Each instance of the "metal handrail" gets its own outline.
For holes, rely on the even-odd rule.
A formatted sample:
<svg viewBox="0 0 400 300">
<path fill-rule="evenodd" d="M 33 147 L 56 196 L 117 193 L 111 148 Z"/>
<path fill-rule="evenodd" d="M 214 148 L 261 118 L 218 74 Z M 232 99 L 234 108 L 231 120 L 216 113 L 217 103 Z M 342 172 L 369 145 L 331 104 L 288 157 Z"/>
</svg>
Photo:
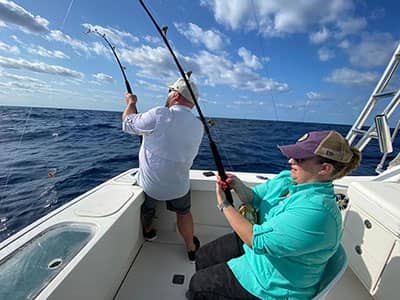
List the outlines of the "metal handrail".
<svg viewBox="0 0 400 300">
<path fill-rule="evenodd" d="M 388 93 L 384 91 L 388 85 L 400 62 L 400 42 L 392 57 L 383 74 L 378 82 L 367 103 L 357 119 L 348 133 L 346 137 L 351 145 L 359 134 L 366 121 L 372 112 L 378 101 L 381 95 L 385 95 L 383 96 L 391 95 L 392 91 Z M 400 89 L 395 94 L 393 98 L 381 114 L 386 114 L 389 119 L 390 116 L 400 103 L 399 96 Z M 356 146 L 361 152 L 368 143 L 372 137 L 371 133 L 375 131 L 375 127 L 373 124 L 368 131 L 364 133 L 360 141 Z"/>
<path fill-rule="evenodd" d="M 363 129 L 367 120 L 372 113 L 379 100 L 383 98 L 393 97 L 382 111 L 376 114 L 384 115 L 389 119 L 391 115 L 395 112 L 400 103 L 400 89 L 393 91 L 384 91 L 389 84 L 400 62 L 400 43 L 399 43 L 392 57 L 365 106 L 350 130 L 349 131 L 346 137 L 350 144 L 362 151 L 372 139 L 377 137 L 376 127 L 374 122 L 367 130 Z M 383 164 L 388 154 L 384 154 L 380 162 L 377 167 L 376 172 L 383 172 Z M 393 134 L 393 140 L 397 134 L 397 130 L 395 130 L 396 134 Z M 360 138 L 356 141 L 357 136 Z"/>
</svg>

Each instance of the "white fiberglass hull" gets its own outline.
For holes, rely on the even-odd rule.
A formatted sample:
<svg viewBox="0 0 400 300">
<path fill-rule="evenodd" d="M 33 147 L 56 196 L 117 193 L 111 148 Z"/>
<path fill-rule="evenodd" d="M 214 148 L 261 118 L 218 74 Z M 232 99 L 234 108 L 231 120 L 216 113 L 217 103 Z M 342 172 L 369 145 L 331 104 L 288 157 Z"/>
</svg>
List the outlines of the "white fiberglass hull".
<svg viewBox="0 0 400 300">
<path fill-rule="evenodd" d="M 142 189 L 134 184 L 133 170 L 128 170 L 56 210 L 32 224 L 0 244 L 0 248 L 2 288 L 0 292 L 0 299 L 17 299 L 22 296 L 43 299 L 183 299 L 190 277 L 194 271 L 194 265 L 188 261 L 182 240 L 176 230 L 175 215 L 167 211 L 162 202 L 157 212 L 156 226 L 159 232 L 159 239 L 154 243 L 144 242 L 141 234 L 140 215 L 140 207 L 144 199 Z M 336 192 L 347 196 L 349 184 L 356 187 L 351 189 L 356 203 L 352 207 L 352 198 L 346 209 L 342 210 L 344 223 L 349 222 L 352 227 L 344 231 L 344 242 L 350 261 L 350 267 L 342 279 L 328 295 L 328 299 L 367 299 L 374 295 L 380 299 L 396 299 L 392 280 L 399 276 L 399 268 L 393 262 L 397 262 L 399 257 L 398 236 L 380 222 L 372 218 L 373 228 L 385 233 L 384 253 L 374 253 L 372 259 L 368 249 L 363 249 L 367 256 L 352 254 L 354 240 L 361 241 L 367 236 L 367 244 L 360 243 L 360 247 L 374 247 L 370 231 L 359 232 L 355 229 L 359 224 L 354 225 L 354 214 L 366 212 L 356 206 L 360 201 L 356 182 L 362 186 L 371 182 L 376 185 L 386 187 L 379 184 L 381 178 L 387 183 L 398 180 L 399 170 L 388 176 L 384 174 L 379 177 L 347 177 L 335 183 Z M 216 207 L 215 192 L 215 176 L 207 177 L 200 171 L 192 170 L 191 175 L 192 210 L 195 226 L 195 231 L 203 244 L 231 230 L 227 222 Z M 247 183 L 253 185 L 264 182 L 266 177 L 272 178 L 275 174 L 234 173 Z M 38 252 L 42 263 L 41 272 L 35 272 L 36 265 L 29 260 L 33 252 Z M 34 283 L 26 284 L 21 279 L 20 272 L 31 273 L 35 279 Z M 47 240 L 64 240 L 61 235 L 71 239 L 71 247 L 60 242 L 47 243 Z M 172 282 L 174 275 L 185 275 L 182 284 L 176 284 Z M 388 191 L 399 198 L 396 189 L 390 186 Z M 46 244 L 56 249 L 37 248 Z M 237 208 L 238 199 L 234 196 Z M 58 251 L 61 246 L 63 251 Z"/>
</svg>

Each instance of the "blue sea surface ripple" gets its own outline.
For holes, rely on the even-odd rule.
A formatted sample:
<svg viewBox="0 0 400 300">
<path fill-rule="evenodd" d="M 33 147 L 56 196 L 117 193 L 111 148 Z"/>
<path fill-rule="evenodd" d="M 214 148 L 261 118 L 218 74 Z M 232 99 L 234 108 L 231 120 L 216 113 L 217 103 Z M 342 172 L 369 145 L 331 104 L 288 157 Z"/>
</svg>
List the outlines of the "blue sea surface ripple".
<svg viewBox="0 0 400 300">
<path fill-rule="evenodd" d="M 121 129 L 121 114 L 116 112 L 10 107 L 0 107 L 0 242 L 39 218 L 92 188 L 128 169 L 138 167 L 139 137 L 123 133 Z M 219 150 L 226 171 L 276 173 L 288 167 L 287 159 L 283 157 L 277 148 L 277 144 L 289 144 L 294 142 L 307 131 L 335 129 L 345 135 L 350 128 L 349 126 L 322 124 L 251 120 L 214 119 L 215 125 L 210 130 Z M 357 171 L 355 175 L 375 175 L 374 170 L 380 159 L 377 143 L 370 143 L 364 153 L 363 164 Z M 215 170 L 215 164 L 206 137 L 204 137 L 192 169 Z"/>
</svg>

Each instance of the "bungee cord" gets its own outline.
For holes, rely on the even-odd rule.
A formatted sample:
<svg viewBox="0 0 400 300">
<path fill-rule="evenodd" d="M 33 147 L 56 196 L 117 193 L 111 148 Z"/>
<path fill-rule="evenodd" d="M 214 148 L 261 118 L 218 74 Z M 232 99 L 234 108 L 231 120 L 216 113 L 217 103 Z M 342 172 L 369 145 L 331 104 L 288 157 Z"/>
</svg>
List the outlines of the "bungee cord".
<svg viewBox="0 0 400 300">
<path fill-rule="evenodd" d="M 139 1 L 146 13 L 148 15 L 172 56 L 175 63 L 190 92 L 192 99 L 193 99 L 201 121 L 203 123 L 204 129 L 208 138 L 209 143 L 213 156 L 217 169 L 219 175 L 224 182 L 227 178 L 221 158 L 216 145 L 212 138 L 207 122 L 204 117 L 200 107 L 189 82 L 188 75 L 184 71 L 173 50 L 169 43 L 168 39 L 166 38 L 166 34 L 169 27 L 165 26 L 161 29 L 161 28 L 156 21 L 148 9 L 143 0 L 139 0 Z M 233 206 L 233 200 L 231 192 L 228 188 L 224 191 L 227 201 Z"/>
</svg>

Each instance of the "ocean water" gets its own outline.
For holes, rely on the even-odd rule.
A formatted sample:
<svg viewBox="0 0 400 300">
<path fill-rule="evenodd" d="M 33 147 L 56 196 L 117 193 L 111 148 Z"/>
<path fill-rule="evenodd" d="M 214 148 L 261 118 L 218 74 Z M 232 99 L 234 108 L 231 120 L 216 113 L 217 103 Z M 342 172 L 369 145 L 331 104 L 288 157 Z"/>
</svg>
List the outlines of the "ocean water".
<svg viewBox="0 0 400 300">
<path fill-rule="evenodd" d="M 0 107 L 0 242 L 37 219 L 108 179 L 130 168 L 138 167 L 139 137 L 126 134 L 121 131 L 121 113 L 114 112 L 9 107 Z M 286 159 L 282 156 L 276 145 L 293 143 L 307 131 L 335 129 L 345 135 L 351 126 L 338 125 L 252 120 L 222 119 L 213 119 L 216 123 L 210 130 L 222 158 L 226 171 L 276 173 L 289 167 Z M 363 152 L 363 165 L 353 174 L 360 175 L 374 175 L 375 168 L 380 159 L 378 143 L 373 140 Z M 215 165 L 206 137 L 204 137 L 197 157 L 192 169 L 216 170 Z M 397 153 L 399 145 L 395 145 Z"/>
</svg>

